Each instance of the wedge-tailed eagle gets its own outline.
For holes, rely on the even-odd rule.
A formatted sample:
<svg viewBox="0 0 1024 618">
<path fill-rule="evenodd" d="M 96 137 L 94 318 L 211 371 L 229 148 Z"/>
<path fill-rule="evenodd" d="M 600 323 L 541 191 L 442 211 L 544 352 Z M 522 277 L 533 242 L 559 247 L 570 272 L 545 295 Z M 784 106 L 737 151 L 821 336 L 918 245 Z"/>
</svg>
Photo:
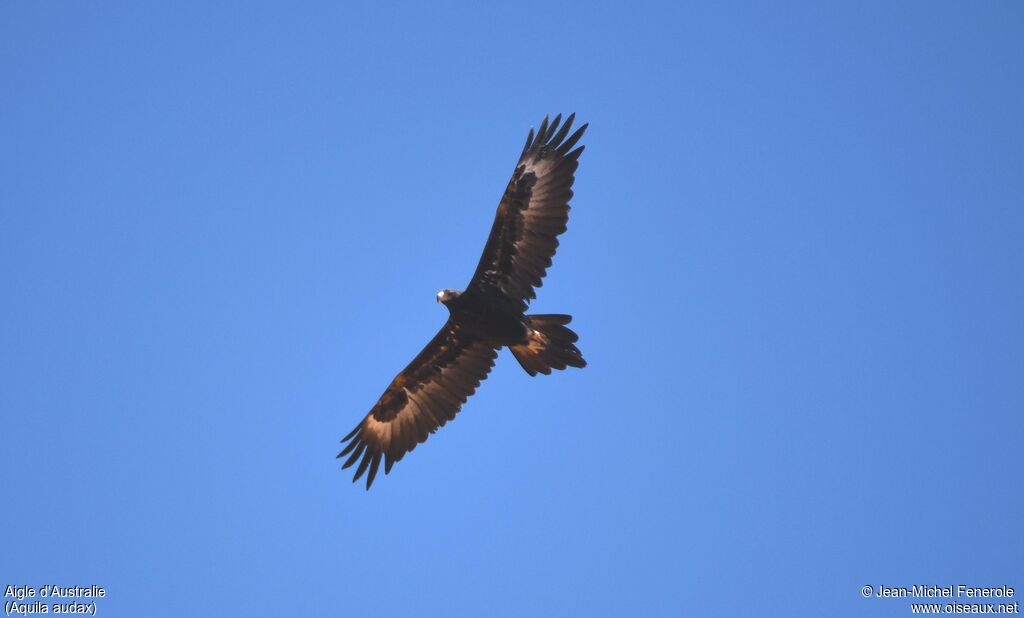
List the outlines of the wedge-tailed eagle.
<svg viewBox="0 0 1024 618">
<path fill-rule="evenodd" d="M 341 442 L 348 443 L 337 457 L 347 457 L 343 469 L 358 463 L 353 482 L 366 473 L 366 489 L 372 485 L 383 457 L 385 473 L 439 427 L 452 420 L 492 368 L 499 349 L 507 346 L 529 376 L 571 366 L 581 368 L 587 365 L 576 345 L 577 334 L 568 328 L 570 314 L 525 314 L 559 245 L 557 238 L 566 229 L 575 171 L 584 146 L 573 148 L 584 134 L 586 123 L 570 135 L 574 114 L 560 125 L 560 114 L 550 124 L 546 116 L 535 135 L 532 129 L 501 200 L 479 264 L 468 286 L 462 291 L 446 289 L 437 294 L 437 301 L 448 307 L 450 318 L 422 351 L 394 379 L 364 419 Z"/>
</svg>

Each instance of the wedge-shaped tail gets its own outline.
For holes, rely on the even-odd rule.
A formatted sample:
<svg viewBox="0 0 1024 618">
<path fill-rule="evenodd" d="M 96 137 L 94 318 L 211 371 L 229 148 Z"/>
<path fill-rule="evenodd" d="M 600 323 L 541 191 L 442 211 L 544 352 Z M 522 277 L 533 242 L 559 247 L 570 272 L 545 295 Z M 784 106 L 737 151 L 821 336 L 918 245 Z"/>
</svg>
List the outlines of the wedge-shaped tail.
<svg viewBox="0 0 1024 618">
<path fill-rule="evenodd" d="M 578 335 L 566 326 L 572 319 L 571 315 L 557 314 L 527 315 L 531 331 L 528 340 L 522 344 L 510 346 L 510 350 L 523 368 L 529 375 L 534 376 L 538 373 L 550 374 L 553 369 L 562 370 L 569 366 L 580 368 L 585 367 L 586 363 L 579 349 L 574 344 L 578 339 Z"/>
</svg>

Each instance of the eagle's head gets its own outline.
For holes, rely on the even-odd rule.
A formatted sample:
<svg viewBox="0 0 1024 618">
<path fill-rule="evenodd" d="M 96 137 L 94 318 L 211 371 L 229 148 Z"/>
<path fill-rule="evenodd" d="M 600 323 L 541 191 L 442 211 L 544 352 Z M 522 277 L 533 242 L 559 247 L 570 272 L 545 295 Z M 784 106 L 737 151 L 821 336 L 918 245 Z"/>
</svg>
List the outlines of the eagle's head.
<svg viewBox="0 0 1024 618">
<path fill-rule="evenodd" d="M 447 305 L 450 302 L 456 299 L 460 296 L 460 292 L 450 289 L 443 289 L 436 294 L 437 302 Z"/>
</svg>

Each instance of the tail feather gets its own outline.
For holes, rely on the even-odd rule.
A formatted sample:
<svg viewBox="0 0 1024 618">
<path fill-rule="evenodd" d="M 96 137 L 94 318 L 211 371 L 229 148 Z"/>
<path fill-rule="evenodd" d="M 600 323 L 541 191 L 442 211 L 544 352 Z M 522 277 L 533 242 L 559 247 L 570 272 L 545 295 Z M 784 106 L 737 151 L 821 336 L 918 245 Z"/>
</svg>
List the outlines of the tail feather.
<svg viewBox="0 0 1024 618">
<path fill-rule="evenodd" d="M 529 375 L 534 376 L 538 373 L 550 374 L 553 369 L 562 370 L 569 366 L 580 368 L 585 367 L 586 363 L 580 351 L 574 344 L 578 339 L 578 335 L 566 326 L 572 319 L 571 315 L 557 314 L 527 315 L 530 333 L 525 343 L 510 346 L 510 350 L 523 368 Z"/>
</svg>

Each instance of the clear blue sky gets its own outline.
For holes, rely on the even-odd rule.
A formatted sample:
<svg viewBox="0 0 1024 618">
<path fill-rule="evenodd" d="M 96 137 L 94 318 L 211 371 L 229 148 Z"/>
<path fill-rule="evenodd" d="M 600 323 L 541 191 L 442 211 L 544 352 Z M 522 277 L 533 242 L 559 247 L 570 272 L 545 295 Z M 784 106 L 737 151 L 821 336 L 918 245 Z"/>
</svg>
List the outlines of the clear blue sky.
<svg viewBox="0 0 1024 618">
<path fill-rule="evenodd" d="M 863 584 L 1024 586 L 1024 456 L 1024 9 L 1019 2 L 705 4 L 515 3 L 140 3 L 11 1 L 0 4 L 0 384 L 3 490 L 0 584 L 104 585 L 101 616 L 907 616 L 909 601 L 860 598 Z M 589 123 L 568 231 L 533 311 L 573 313 L 589 367 L 530 379 L 507 352 L 460 415 L 365 492 L 335 460 L 339 442 L 447 317 L 433 294 L 468 282 L 527 130 L 548 113 L 572 111 Z"/>
</svg>

